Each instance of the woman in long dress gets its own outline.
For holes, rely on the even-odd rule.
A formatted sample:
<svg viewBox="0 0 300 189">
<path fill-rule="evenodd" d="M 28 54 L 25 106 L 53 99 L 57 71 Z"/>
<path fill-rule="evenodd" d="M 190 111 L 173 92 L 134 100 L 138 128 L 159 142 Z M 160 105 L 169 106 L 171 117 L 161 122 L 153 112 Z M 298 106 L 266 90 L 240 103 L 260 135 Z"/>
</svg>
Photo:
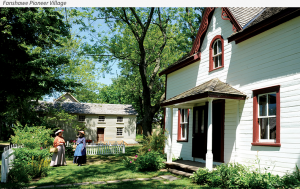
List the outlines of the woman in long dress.
<svg viewBox="0 0 300 189">
<path fill-rule="evenodd" d="M 59 152 L 53 153 L 52 159 L 50 165 L 51 166 L 57 166 L 68 165 L 66 164 L 65 153 L 65 141 L 63 137 L 62 138 L 63 130 L 58 130 L 55 134 L 56 136 L 53 143 L 53 146 L 57 148 Z"/>
<path fill-rule="evenodd" d="M 77 163 L 79 167 L 80 165 L 81 167 L 81 165 L 86 163 L 86 140 L 84 136 L 84 131 L 79 131 L 79 136 L 76 142 L 77 146 L 74 154 L 74 158 L 73 163 Z"/>
</svg>

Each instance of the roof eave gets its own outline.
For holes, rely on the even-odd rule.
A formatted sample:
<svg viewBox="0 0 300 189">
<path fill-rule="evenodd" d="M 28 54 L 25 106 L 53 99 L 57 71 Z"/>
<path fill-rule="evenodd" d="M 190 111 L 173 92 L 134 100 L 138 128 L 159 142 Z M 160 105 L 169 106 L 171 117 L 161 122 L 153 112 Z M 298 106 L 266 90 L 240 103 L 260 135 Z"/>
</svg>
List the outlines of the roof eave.
<svg viewBox="0 0 300 189">
<path fill-rule="evenodd" d="M 163 107 L 172 105 L 176 104 L 190 101 L 203 98 L 209 98 L 207 97 L 214 98 L 231 99 L 240 100 L 244 100 L 246 99 L 246 95 L 229 94 L 223 93 L 211 92 L 207 91 L 207 92 L 202 93 L 194 95 L 193 95 L 179 99 L 163 103 L 161 103 L 162 108 Z"/>
<path fill-rule="evenodd" d="M 166 69 L 159 73 L 159 76 L 163 76 L 162 75 L 171 73 L 182 68 L 183 67 L 187 66 L 201 59 L 201 52 L 200 52 L 196 54 L 195 55 L 188 58 L 174 66 L 169 68 L 170 69 Z"/>
</svg>

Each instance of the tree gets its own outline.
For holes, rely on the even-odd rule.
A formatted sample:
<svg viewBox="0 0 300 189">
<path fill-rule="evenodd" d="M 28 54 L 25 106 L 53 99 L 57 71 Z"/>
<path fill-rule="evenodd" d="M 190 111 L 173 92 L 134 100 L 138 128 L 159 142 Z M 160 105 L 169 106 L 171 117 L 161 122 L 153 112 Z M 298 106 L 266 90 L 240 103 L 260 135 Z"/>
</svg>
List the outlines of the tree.
<svg viewBox="0 0 300 189">
<path fill-rule="evenodd" d="M 28 123 L 27 111 L 32 104 L 31 100 L 38 101 L 43 95 L 52 93 L 56 91 L 60 91 L 73 92 L 72 88 L 80 85 L 70 79 L 65 79 L 61 78 L 61 73 L 59 69 L 59 65 L 65 65 L 69 63 L 69 59 L 65 56 L 50 53 L 50 50 L 61 46 L 61 41 L 65 40 L 70 37 L 69 28 L 70 26 L 62 21 L 63 16 L 52 8 L 0 8 L 0 43 L 1 49 L 0 57 L 1 61 L 0 78 L 2 85 L 0 91 L 0 110 L 1 130 L 3 126 L 10 127 L 15 120 L 19 120 L 22 126 Z"/>
<path fill-rule="evenodd" d="M 186 22 L 191 25 L 190 29 L 199 27 L 198 22 L 193 22 L 196 18 L 195 9 L 161 8 L 95 8 L 93 9 L 87 9 L 84 13 L 74 10 L 72 14 L 83 15 L 89 18 L 91 22 L 88 24 L 84 22 L 82 18 L 76 22 L 82 24 L 83 29 L 91 31 L 92 35 L 100 37 L 94 39 L 95 43 L 91 45 L 87 43 L 85 47 L 87 54 L 93 57 L 95 61 L 101 62 L 104 69 L 109 70 L 111 64 L 117 61 L 120 68 L 122 69 L 121 74 L 127 81 L 126 89 L 132 91 L 131 95 L 135 100 L 135 108 L 138 107 L 143 123 L 143 131 L 144 135 L 151 134 L 152 122 L 154 117 L 160 109 L 160 102 L 165 99 L 164 88 L 165 77 L 158 78 L 158 73 L 181 57 L 186 54 L 196 34 L 196 30 L 188 32 L 185 31 Z M 102 31 L 97 33 L 91 23 L 99 19 L 103 19 L 110 29 L 110 32 Z"/>
</svg>

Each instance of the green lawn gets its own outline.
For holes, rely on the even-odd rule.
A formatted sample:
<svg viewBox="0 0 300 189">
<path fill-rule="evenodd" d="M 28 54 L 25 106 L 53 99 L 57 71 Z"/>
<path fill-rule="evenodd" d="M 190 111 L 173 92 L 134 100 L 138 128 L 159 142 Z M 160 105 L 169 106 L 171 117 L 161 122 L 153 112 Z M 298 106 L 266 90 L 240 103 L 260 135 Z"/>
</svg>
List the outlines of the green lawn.
<svg viewBox="0 0 300 189">
<path fill-rule="evenodd" d="M 71 158 L 67 162 L 68 166 L 55 167 L 51 167 L 50 171 L 47 177 L 42 178 L 37 181 L 33 181 L 28 185 L 31 186 L 58 185 L 76 183 L 87 182 L 104 181 L 117 180 L 139 178 L 150 178 L 162 175 L 169 175 L 172 173 L 160 171 L 152 172 L 133 172 L 126 169 L 123 165 L 122 160 L 125 156 L 133 158 L 136 154 L 137 150 L 140 146 L 133 146 L 131 147 L 126 147 L 126 154 L 114 155 L 87 156 L 87 164 L 83 166 L 79 167 L 71 162 Z M 92 184 L 85 186 L 73 186 L 68 188 L 188 188 L 199 187 L 199 186 L 191 182 L 191 179 L 180 177 L 182 179 L 173 181 L 163 180 L 135 181 L 116 183 L 97 185 Z M 1 188 L 6 186 L 0 184 Z"/>
</svg>

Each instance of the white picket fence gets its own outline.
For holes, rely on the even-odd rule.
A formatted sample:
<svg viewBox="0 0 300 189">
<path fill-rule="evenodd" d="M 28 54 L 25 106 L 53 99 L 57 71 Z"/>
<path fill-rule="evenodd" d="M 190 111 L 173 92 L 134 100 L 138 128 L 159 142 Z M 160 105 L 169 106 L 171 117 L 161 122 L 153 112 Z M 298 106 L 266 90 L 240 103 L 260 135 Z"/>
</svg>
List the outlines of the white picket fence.
<svg viewBox="0 0 300 189">
<path fill-rule="evenodd" d="M 124 141 L 120 144 L 119 145 L 116 141 L 114 144 L 107 142 L 109 143 L 101 143 L 95 144 L 94 142 L 90 144 L 86 144 L 86 154 L 89 155 L 101 155 L 112 154 L 116 154 L 125 153 L 125 146 Z M 71 145 L 67 140 L 67 146 Z"/>
<path fill-rule="evenodd" d="M 2 152 L 2 157 L 1 174 L 1 182 L 6 183 L 7 179 L 7 176 L 10 169 L 12 168 L 11 165 L 15 157 L 13 156 L 15 155 L 10 155 L 13 153 L 13 149 L 11 148 L 16 148 L 19 146 L 15 145 L 10 145 L 12 146 L 5 147 L 3 153 Z"/>
</svg>

